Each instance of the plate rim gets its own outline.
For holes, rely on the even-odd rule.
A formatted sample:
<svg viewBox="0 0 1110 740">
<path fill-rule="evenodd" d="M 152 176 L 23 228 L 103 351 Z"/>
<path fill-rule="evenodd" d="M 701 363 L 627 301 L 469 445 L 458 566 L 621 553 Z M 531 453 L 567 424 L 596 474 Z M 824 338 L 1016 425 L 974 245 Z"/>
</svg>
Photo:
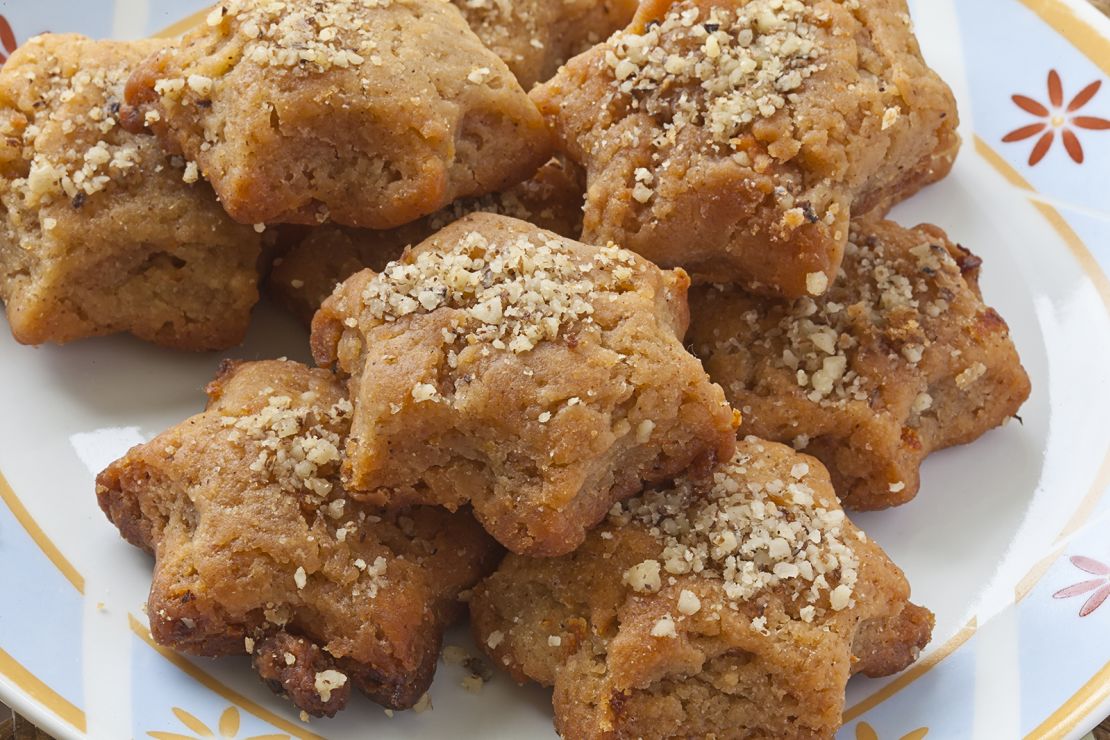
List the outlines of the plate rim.
<svg viewBox="0 0 1110 740">
<path fill-rule="evenodd" d="M 79 740 L 87 737 L 85 712 L 68 701 L 8 654 L 0 643 L 0 700 L 55 737 Z M 1085 0 L 1010 0 L 1028 9 L 1110 77 L 1110 20 Z M 1012 185 L 1034 197 L 1030 200 L 1064 241 L 1083 273 L 1093 281 L 1110 314 L 1110 270 L 1104 269 L 1059 210 L 1070 208 L 1068 203 L 1055 204 L 1028 182 L 985 140 L 973 133 L 971 145 L 977 154 Z M 1110 661 L 1029 733 L 1026 738 L 1081 738 L 1104 717 L 1110 714 Z M 80 575 L 28 513 L 0 470 L 0 503 L 10 509 L 20 525 L 66 579 L 85 597 Z M 961 648 L 974 632 L 964 628 L 930 654 L 936 658 L 899 691 Z M 174 36 L 200 22 L 210 12 L 207 7 L 186 16 L 151 35 L 158 37 Z M 871 706 L 859 709 L 882 690 L 845 709 L 845 727 L 890 697 L 885 696 Z M 1038 575 L 1036 566 L 1020 584 L 1030 590 L 1046 573 L 1048 562 Z M 1083 499 L 1068 527 L 1078 530 L 1084 522 L 1073 519 L 1082 512 Z M 306 728 L 292 735 L 302 737 L 320 737 Z M 1093 490 L 1090 495 L 1097 501 L 1106 491 Z M 1059 552 L 1051 552 L 1044 559 L 1054 562 Z M 233 702 L 235 706 L 252 713 L 250 709 Z M 25 674 L 21 679 L 13 678 L 12 674 Z M 1102 464 L 1110 463 L 1110 453 Z M 1110 219 L 1110 212 L 1099 212 Z"/>
</svg>

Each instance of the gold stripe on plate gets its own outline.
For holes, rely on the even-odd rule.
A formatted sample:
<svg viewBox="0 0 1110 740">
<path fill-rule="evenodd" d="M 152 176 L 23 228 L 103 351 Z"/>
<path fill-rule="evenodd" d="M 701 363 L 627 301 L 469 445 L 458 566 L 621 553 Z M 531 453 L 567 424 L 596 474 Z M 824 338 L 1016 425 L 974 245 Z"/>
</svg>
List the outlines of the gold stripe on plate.
<svg viewBox="0 0 1110 740">
<path fill-rule="evenodd" d="M 200 25 L 211 11 L 212 6 L 209 6 L 167 26 L 153 34 L 153 38 L 170 38 L 178 36 L 196 26 Z"/>
<path fill-rule="evenodd" d="M 977 630 L 977 618 L 973 618 L 941 646 L 919 660 L 896 678 L 868 697 L 845 710 L 843 714 L 843 723 L 847 724 L 893 696 L 924 675 L 968 641 Z"/>
<path fill-rule="evenodd" d="M 1102 667 L 1093 677 L 1036 728 L 1026 736 L 1026 740 L 1054 740 L 1066 738 L 1079 724 L 1090 717 L 1110 696 L 1110 662 Z"/>
<path fill-rule="evenodd" d="M 134 615 L 128 614 L 130 628 L 135 634 L 163 657 L 196 681 L 234 705 L 302 740 L 324 740 L 324 738 L 282 718 L 224 684 L 179 654 L 156 643 L 147 628 Z"/>
<path fill-rule="evenodd" d="M 1020 603 L 1031 591 L 1063 553 L 1064 548 L 1059 547 L 1037 562 L 1024 577 L 1020 579 L 1015 587 L 1014 605 Z"/>
<path fill-rule="evenodd" d="M 0 673 L 15 684 L 33 700 L 81 732 L 86 732 L 86 718 L 84 712 L 64 698 L 23 666 L 4 650 L 0 647 Z"/>
<path fill-rule="evenodd" d="M 1042 201 L 1034 199 L 1030 202 L 1046 219 L 1062 238 L 1096 288 L 1106 306 L 1110 311 L 1110 281 L 1095 258 L 1079 236 L 1055 208 Z M 977 133 L 974 138 L 975 151 L 1008 181 L 1017 187 L 1034 192 L 1034 187 Z"/>
<path fill-rule="evenodd" d="M 1075 15 L 1074 11 L 1056 0 L 1020 0 L 1100 66 L 1110 75 L 1110 42 Z M 1110 663 L 1026 737 L 1038 739 L 1063 738 L 1110 696 Z M 1110 309 L 1110 281 L 1080 237 L 1055 208 L 1039 200 L 1030 200 L 1063 239 L 1095 286 L 1106 306 Z M 1076 531 L 1085 523 L 1110 484 L 1110 452 L 1108 452 L 1090 489 L 1057 538 L 1057 543 Z M 1011 184 L 1036 193 L 1030 183 L 983 139 L 975 135 L 975 150 Z M 1036 564 L 1015 588 L 1015 603 L 1020 602 L 1036 585 L 1064 550 L 1059 548 Z"/>
<path fill-rule="evenodd" d="M 1079 17 L 1074 9 L 1061 0 L 1020 0 L 1020 2 L 1068 40 L 1074 46 L 1107 74 L 1110 75 L 1110 40 L 1096 29 Z"/>
<path fill-rule="evenodd" d="M 1074 514 L 1057 537 L 1057 544 L 1072 535 L 1082 527 L 1089 519 L 1097 504 L 1110 488 L 1110 452 L 1109 450 L 1091 488 L 1081 503 L 1079 508 Z"/>
<path fill-rule="evenodd" d="M 0 474 L 0 497 L 15 517 L 35 543 L 74 587 L 79 593 L 84 594 L 84 578 L 65 557 L 44 532 L 18 498 L 1 472 Z"/>
</svg>

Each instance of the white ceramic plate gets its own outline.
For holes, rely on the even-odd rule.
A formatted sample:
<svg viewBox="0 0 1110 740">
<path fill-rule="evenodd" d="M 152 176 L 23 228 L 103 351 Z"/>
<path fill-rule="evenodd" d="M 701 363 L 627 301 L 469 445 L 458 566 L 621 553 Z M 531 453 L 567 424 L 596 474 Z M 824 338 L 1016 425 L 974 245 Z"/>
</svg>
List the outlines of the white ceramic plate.
<svg viewBox="0 0 1110 740">
<path fill-rule="evenodd" d="M 1110 119 L 1110 84 L 1076 110 L 1066 110 L 1081 90 L 1110 78 L 1110 24 L 1080 0 L 916 0 L 913 15 L 928 59 L 954 87 L 960 102 L 965 147 L 951 177 L 895 210 L 902 223 L 935 222 L 984 258 L 983 292 L 1008 321 L 1035 388 L 1019 423 L 1013 423 L 970 446 L 937 454 L 926 463 L 920 497 L 901 509 L 855 517 L 908 573 L 916 599 L 937 612 L 935 639 L 917 666 L 892 679 L 851 681 L 842 738 L 952 738 L 1077 737 L 1110 711 L 1110 598 L 1110 497 L 1103 496 L 1110 483 L 1110 269 L 1110 131 L 1090 127 L 1093 118 Z M 300 737 L 552 738 L 548 693 L 498 678 L 476 696 L 460 689 L 461 668 L 442 665 L 432 692 L 433 711 L 387 718 L 379 707 L 357 697 L 339 718 L 305 724 L 255 678 L 244 659 L 188 660 L 150 645 L 142 608 L 149 584 L 150 559 L 121 541 L 96 506 L 92 478 L 108 461 L 203 407 L 203 390 L 221 357 L 176 354 L 123 338 L 87 341 L 63 348 L 20 348 L 0 326 L 0 388 L 5 400 L 0 435 L 0 697 L 59 737 L 101 738 Z M 18 40 L 45 30 L 123 37 L 145 36 L 201 10 L 198 0 L 76 0 L 33 3 L 21 0 L 0 5 Z M 247 342 L 229 355 L 246 358 L 307 357 L 305 333 L 290 320 L 263 305 Z M 1015 142 L 1009 132 L 1043 122 L 1045 131 Z M 1029 161 L 1037 143 L 1049 130 L 1055 133 L 1047 151 Z M 1064 147 L 1065 130 L 1074 133 L 1082 149 Z M 461 629 L 447 643 L 468 643 Z"/>
</svg>

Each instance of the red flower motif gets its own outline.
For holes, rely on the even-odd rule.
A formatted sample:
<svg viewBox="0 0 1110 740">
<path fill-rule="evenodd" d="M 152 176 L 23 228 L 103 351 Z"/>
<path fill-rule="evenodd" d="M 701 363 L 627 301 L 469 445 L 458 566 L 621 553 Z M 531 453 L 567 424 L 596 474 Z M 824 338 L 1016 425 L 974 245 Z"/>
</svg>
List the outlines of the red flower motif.
<svg viewBox="0 0 1110 740">
<path fill-rule="evenodd" d="M 1002 141 L 1008 143 L 1022 141 L 1041 134 L 1032 150 L 1028 162 L 1030 166 L 1035 166 L 1046 156 L 1059 133 L 1065 149 L 1074 162 L 1081 165 L 1084 160 L 1084 152 L 1078 137 L 1073 129 L 1104 130 L 1110 129 L 1110 119 L 1076 114 L 1093 99 L 1102 85 L 1101 80 L 1097 80 L 1083 88 L 1065 107 L 1062 81 L 1056 70 L 1050 70 L 1048 77 L 1049 107 L 1029 97 L 1016 94 L 1012 96 L 1013 102 L 1024 111 L 1045 120 L 1018 128 L 1004 136 Z"/>
<path fill-rule="evenodd" d="M 0 47 L 3 47 L 0 51 L 0 65 L 3 65 L 11 54 L 16 50 L 17 46 L 16 38 L 10 24 L 4 16 L 0 15 Z"/>
<path fill-rule="evenodd" d="M 1073 556 L 1069 559 L 1074 566 L 1087 573 L 1098 577 L 1079 582 L 1060 590 L 1053 594 L 1053 598 L 1060 599 L 1070 598 L 1093 592 L 1086 600 L 1079 612 L 1080 617 L 1088 616 L 1101 606 L 1110 596 L 1110 566 L 1096 560 L 1082 556 Z"/>
</svg>

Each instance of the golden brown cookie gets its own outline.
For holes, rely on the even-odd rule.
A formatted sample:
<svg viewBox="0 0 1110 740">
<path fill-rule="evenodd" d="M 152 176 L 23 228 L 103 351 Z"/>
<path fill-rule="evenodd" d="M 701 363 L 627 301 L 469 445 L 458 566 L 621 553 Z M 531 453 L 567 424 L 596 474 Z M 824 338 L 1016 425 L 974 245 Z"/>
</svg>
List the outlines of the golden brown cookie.
<svg viewBox="0 0 1110 740">
<path fill-rule="evenodd" d="M 933 450 L 970 442 L 1015 415 L 1030 393 L 1030 385 L 1003 319 L 983 302 L 978 285 L 980 259 L 949 240 L 938 227 L 925 225 L 908 230 L 892 222 L 869 219 L 853 223 L 840 278 L 824 296 L 791 301 L 754 296 L 738 288 L 699 287 L 691 294 L 692 325 L 689 344 L 744 418 L 744 431 L 794 445 L 826 463 L 842 502 L 851 509 L 875 509 L 905 503 L 919 491 L 919 465 Z"/>
<path fill-rule="evenodd" d="M 499 213 L 521 219 L 569 238 L 577 238 L 581 231 L 584 178 L 578 167 L 554 158 L 528 180 L 504 191 L 475 198 L 462 199 L 433 214 L 401 227 L 381 231 L 330 226 L 323 226 L 295 236 L 292 244 L 275 260 L 266 284 L 268 294 L 306 323 L 310 322 L 322 303 L 334 290 L 338 284 L 362 269 L 382 270 L 391 261 L 401 256 L 406 247 L 423 241 L 445 226 L 467 214 L 477 212 Z"/>
<path fill-rule="evenodd" d="M 931 636 L 932 613 L 908 601 L 910 589 L 903 575 L 887 556 L 844 516 L 822 464 L 785 446 L 749 437 L 739 443 L 735 458 L 716 467 L 709 485 L 684 479 L 625 501 L 572 555 L 542 560 L 509 555 L 497 572 L 481 584 L 471 598 L 472 623 L 479 646 L 516 678 L 554 686 L 555 728 L 567 738 L 723 738 L 752 737 L 831 738 L 841 723 L 845 686 L 851 674 L 888 675 L 910 665 Z"/>
<path fill-rule="evenodd" d="M 470 502 L 480 523 L 510 550 L 533 555 L 559 555 L 573 550 L 613 503 L 636 493 L 647 482 L 667 479 L 695 463 L 730 457 L 734 443 L 734 414 L 698 363 L 682 346 L 687 320 L 685 272 L 661 270 L 639 256 L 616 247 L 589 246 L 501 215 L 473 214 L 451 224 L 378 274 L 366 270 L 351 277 L 326 301 L 313 322 L 312 345 L 317 362 L 348 375 L 355 410 L 343 468 L 345 486 L 371 502 L 390 505 L 424 503 L 456 508 Z"/>
<path fill-rule="evenodd" d="M 184 153 L 214 187 L 228 213 L 240 222 L 336 223 L 367 228 L 393 228 L 440 209 L 457 198 L 497 191 L 530 176 L 550 156 L 550 142 L 541 118 L 503 62 L 481 44 L 456 8 L 440 0 L 389 0 L 385 3 L 344 0 L 313 4 L 281 0 L 223 0 L 200 27 L 186 34 L 179 44 L 151 57 L 133 74 L 127 89 L 131 126 L 149 125 L 166 143 Z"/>
<path fill-rule="evenodd" d="M 127 540 L 155 555 L 155 570 L 147 610 L 153 636 L 161 644 L 196 656 L 252 654 L 255 667 L 269 686 L 312 715 L 332 715 L 344 706 L 352 686 L 388 708 L 410 708 L 432 682 L 443 628 L 461 614 L 457 595 L 494 567 L 500 551 L 468 513 L 425 507 L 385 513 L 355 501 L 338 482 L 339 460 L 349 426 L 351 407 L 339 382 L 328 372 L 285 361 L 226 364 L 209 388 L 208 409 L 131 451 L 97 477 L 97 494 L 101 507 Z"/>
<path fill-rule="evenodd" d="M 195 350 L 220 349 L 238 344 L 246 332 L 251 308 L 258 299 L 256 266 L 261 238 L 249 227 L 236 224 L 223 212 L 210 187 L 181 158 L 168 155 L 155 138 L 124 132 L 118 121 L 124 85 L 134 65 L 166 44 L 155 40 L 131 42 L 95 41 L 76 35 L 43 34 L 24 43 L 0 70 L 0 291 L 14 337 L 25 344 L 62 343 L 91 336 L 125 332 L 165 346 Z"/>
<path fill-rule="evenodd" d="M 553 76 L 561 65 L 572 57 L 603 41 L 614 32 L 624 27 L 633 19 L 639 0 L 452 0 L 479 38 L 507 64 L 525 90 Z"/>
<path fill-rule="evenodd" d="M 630 28 L 568 63 L 555 78 L 531 92 L 564 151 L 589 171 L 583 239 L 592 243 L 616 242 L 666 267 L 683 266 L 697 279 L 721 283 L 739 283 L 754 291 L 791 297 L 821 294 L 837 275 L 851 216 L 887 207 L 948 173 L 958 148 L 957 115 L 951 91 L 922 60 L 904 0 L 646 0 Z"/>
</svg>

